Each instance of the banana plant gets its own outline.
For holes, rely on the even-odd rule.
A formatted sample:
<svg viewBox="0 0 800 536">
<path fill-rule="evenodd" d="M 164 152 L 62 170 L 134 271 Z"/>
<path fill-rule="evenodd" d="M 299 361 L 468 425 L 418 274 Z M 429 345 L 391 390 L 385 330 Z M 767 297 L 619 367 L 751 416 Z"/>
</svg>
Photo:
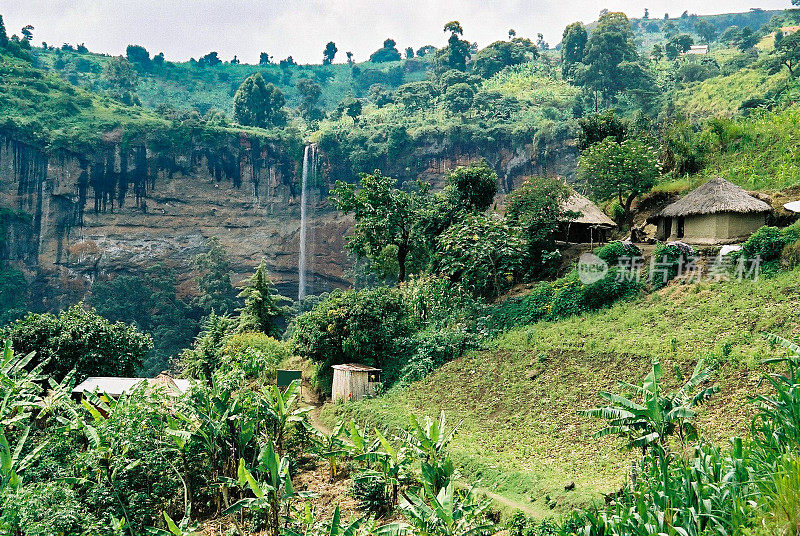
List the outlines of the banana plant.
<svg viewBox="0 0 800 536">
<path fill-rule="evenodd" d="M 784 338 L 771 334 L 764 334 L 765 338 L 775 345 L 781 346 L 787 351 L 786 355 L 765 360 L 764 364 L 786 364 L 786 373 L 766 375 L 765 379 L 771 386 L 774 392 L 767 395 L 759 395 L 754 398 L 759 410 L 751 426 L 754 438 L 763 450 L 779 453 L 796 451 L 800 446 L 800 346 Z"/>
<path fill-rule="evenodd" d="M 84 424 L 80 427 L 84 433 L 90 447 L 98 461 L 98 484 L 107 485 L 119 505 L 126 520 L 126 526 L 131 535 L 136 536 L 136 530 L 130 521 L 131 517 L 125 504 L 117 490 L 116 476 L 120 468 L 114 464 L 115 460 L 124 460 L 128 458 L 129 444 L 120 445 L 106 429 L 104 422 L 110 418 L 115 410 L 131 402 L 130 396 L 124 395 L 116 400 L 105 395 L 99 396 L 91 392 L 81 400 L 81 404 L 89 413 L 93 420 L 92 424 Z M 142 460 L 136 460 L 124 466 L 123 470 L 131 470 L 140 464 Z"/>
<path fill-rule="evenodd" d="M 223 515 L 233 514 L 245 510 L 268 513 L 269 519 L 269 529 L 271 536 L 278 536 L 281 528 L 281 512 L 288 512 L 294 499 L 312 497 L 313 493 L 294 490 L 289 472 L 289 460 L 288 456 L 279 457 L 274 445 L 270 440 L 259 456 L 259 462 L 256 474 L 264 476 L 260 483 L 247 468 L 244 459 L 240 459 L 238 469 L 238 485 L 242 488 L 251 492 L 254 497 L 246 497 L 239 500 L 224 511 Z"/>
<path fill-rule="evenodd" d="M 41 390 L 40 383 L 46 379 L 42 372 L 48 360 L 39 363 L 30 370 L 26 369 L 35 356 L 33 352 L 23 356 L 16 356 L 11 345 L 11 340 L 5 340 L 0 358 L 0 394 L 2 398 L 0 405 L 0 424 L 7 426 L 19 421 L 26 420 L 31 412 L 41 400 L 40 396 Z"/>
<path fill-rule="evenodd" d="M 344 424 L 341 422 L 336 425 L 330 434 L 325 434 L 306 422 L 303 422 L 304 426 L 311 435 L 314 447 L 318 454 L 320 456 L 328 461 L 331 482 L 335 480 L 338 470 L 338 460 L 349 452 L 345 442 L 342 438 L 342 432 Z"/>
<path fill-rule="evenodd" d="M 340 508 L 336 506 L 330 523 L 321 524 L 317 522 L 316 514 L 310 504 L 306 501 L 303 511 L 295 520 L 301 526 L 302 531 L 287 529 L 282 530 L 283 536 L 317 536 L 321 534 L 325 536 L 404 536 L 410 533 L 406 524 L 402 523 L 394 523 L 378 526 L 375 518 L 359 518 L 347 524 L 342 524 Z"/>
<path fill-rule="evenodd" d="M 44 442 L 35 447 L 33 450 L 23 457 L 22 456 L 30 430 L 30 426 L 25 427 L 17 440 L 16 446 L 12 449 L 10 444 L 5 434 L 4 428 L 0 424 L 0 497 L 6 489 L 16 489 L 21 483 L 21 479 L 20 474 L 36 459 L 40 452 L 49 442 Z"/>
<path fill-rule="evenodd" d="M 369 439 L 366 426 L 359 428 L 355 421 L 351 420 L 347 427 L 343 429 L 351 444 L 347 446 L 349 453 L 353 458 L 376 452 L 380 446 L 380 441 L 376 439 L 372 440 Z"/>
<path fill-rule="evenodd" d="M 445 414 L 443 410 L 438 421 L 426 416 L 424 426 L 420 425 L 417 417 L 413 415 L 409 416 L 410 427 L 405 433 L 405 443 L 420 460 L 422 472 L 430 475 L 435 489 L 445 487 L 456 470 L 447 450 L 447 447 L 457 433 L 460 423 L 447 432 Z"/>
<path fill-rule="evenodd" d="M 147 528 L 148 534 L 156 536 L 200 536 L 198 523 L 190 524 L 189 518 L 185 517 L 177 524 L 165 511 L 163 514 L 167 528 L 167 530 L 155 528 Z"/>
<path fill-rule="evenodd" d="M 313 409 L 309 406 L 305 407 L 295 407 L 299 401 L 300 380 L 295 380 L 282 392 L 278 386 L 270 386 L 265 390 L 264 395 L 265 403 L 264 408 L 268 416 L 272 418 L 274 425 L 274 430 L 272 435 L 275 439 L 275 444 L 279 453 L 284 454 L 284 440 L 287 427 L 291 422 L 301 422 L 305 420 L 305 415 Z"/>
<path fill-rule="evenodd" d="M 374 429 L 375 435 L 380 445 L 380 450 L 374 450 L 355 456 L 354 460 L 371 462 L 377 466 L 380 475 L 386 484 L 391 509 L 397 505 L 400 486 L 411 480 L 407 473 L 411 460 L 407 449 L 403 446 L 395 448 L 379 429 Z M 362 474 L 366 479 L 371 476 L 368 470 Z"/>
<path fill-rule="evenodd" d="M 605 419 L 609 423 L 593 436 L 598 438 L 610 435 L 618 435 L 627 438 L 630 447 L 640 447 L 644 455 L 648 447 L 657 447 L 661 451 L 666 451 L 669 437 L 676 434 L 682 442 L 698 438 L 698 432 L 692 421 L 696 418 L 695 408 L 703 403 L 718 390 L 716 386 L 698 389 L 704 383 L 710 379 L 713 374 L 713 369 L 705 366 L 703 359 L 698 362 L 691 377 L 677 390 L 671 393 L 664 393 L 662 386 L 663 371 L 658 360 L 654 360 L 651 369 L 640 386 L 620 381 L 620 386 L 634 395 L 627 397 L 607 392 L 599 392 L 600 396 L 608 401 L 607 405 L 577 412 L 581 415 Z"/>
<path fill-rule="evenodd" d="M 431 482 L 423 479 L 423 486 L 421 495 L 409 493 L 406 502 L 400 505 L 409 518 L 414 529 L 414 534 L 425 536 L 471 536 L 480 534 L 491 529 L 492 525 L 485 520 L 485 513 L 491 504 L 491 500 L 480 501 L 475 498 L 472 488 L 461 494 L 454 490 L 454 483 L 451 482 L 436 492 L 431 486 Z"/>
</svg>

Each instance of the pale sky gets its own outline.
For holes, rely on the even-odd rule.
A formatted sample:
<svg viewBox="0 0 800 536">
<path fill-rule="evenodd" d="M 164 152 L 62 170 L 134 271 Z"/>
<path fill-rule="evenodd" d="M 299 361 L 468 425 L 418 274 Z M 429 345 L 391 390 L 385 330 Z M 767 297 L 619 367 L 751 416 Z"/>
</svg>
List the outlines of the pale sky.
<svg viewBox="0 0 800 536">
<path fill-rule="evenodd" d="M 624 12 L 632 17 L 640 17 L 647 6 L 652 18 L 660 18 L 667 12 L 674 17 L 687 9 L 690 13 L 705 14 L 746 11 L 752 7 L 782 9 L 790 7 L 790 0 L 571 0 L 505 0 L 443 0 L 437 1 L 403 0 L 112 0 L 0 0 L 0 10 L 9 34 L 16 33 L 26 24 L 35 25 L 34 43 L 48 42 L 55 45 L 84 43 L 91 51 L 123 55 L 127 44 L 142 44 L 153 54 L 163 51 L 168 60 L 181 61 L 216 50 L 226 62 L 236 54 L 242 62 L 256 63 L 262 50 L 280 60 L 291 54 L 298 63 L 320 63 L 325 43 L 334 40 L 339 50 L 335 62 L 345 62 L 345 51 L 353 51 L 357 61 L 365 60 L 388 37 L 395 39 L 401 52 L 407 45 L 416 49 L 425 44 L 442 46 L 447 39 L 441 28 L 450 20 L 459 20 L 465 29 L 464 38 L 483 46 L 507 36 L 508 28 L 516 29 L 517 35 L 534 39 L 540 31 L 551 45 L 557 44 L 565 25 L 578 20 L 588 23 L 596 19 L 602 8 Z"/>
</svg>

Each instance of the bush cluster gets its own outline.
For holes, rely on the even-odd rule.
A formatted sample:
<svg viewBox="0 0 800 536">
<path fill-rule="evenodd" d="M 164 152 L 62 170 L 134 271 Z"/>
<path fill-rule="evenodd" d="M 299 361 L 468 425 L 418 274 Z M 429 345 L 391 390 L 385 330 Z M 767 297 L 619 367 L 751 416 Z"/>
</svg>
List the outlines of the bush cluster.
<svg viewBox="0 0 800 536">
<path fill-rule="evenodd" d="M 648 279 L 655 291 L 665 286 L 690 264 L 696 260 L 696 255 L 694 249 L 689 245 L 682 242 L 675 241 L 657 245 L 653 253 L 653 263 L 649 266 Z"/>
<path fill-rule="evenodd" d="M 493 307 L 486 319 L 486 327 L 489 332 L 499 331 L 544 320 L 553 321 L 610 306 L 618 301 L 636 296 L 642 288 L 642 284 L 635 278 L 613 266 L 603 279 L 587 285 L 580 281 L 577 270 L 573 270 L 566 276 L 551 282 L 546 281 L 536 284 L 530 292 L 523 297 L 509 299 Z"/>
</svg>

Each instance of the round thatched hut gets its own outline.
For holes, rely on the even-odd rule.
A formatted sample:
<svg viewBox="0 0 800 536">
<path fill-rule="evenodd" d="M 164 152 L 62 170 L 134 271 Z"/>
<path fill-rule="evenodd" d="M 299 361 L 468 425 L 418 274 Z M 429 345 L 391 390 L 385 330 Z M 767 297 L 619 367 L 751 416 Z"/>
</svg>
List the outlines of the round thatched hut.
<svg viewBox="0 0 800 536">
<path fill-rule="evenodd" d="M 657 224 L 656 239 L 664 241 L 680 240 L 692 244 L 707 245 L 743 242 L 755 231 L 765 224 L 766 216 L 773 210 L 769 204 L 748 194 L 745 190 L 720 177 L 715 177 L 649 218 L 649 222 Z"/>
<path fill-rule="evenodd" d="M 559 228 L 556 234 L 556 240 L 577 243 L 586 243 L 605 242 L 610 232 L 617 227 L 616 223 L 610 218 L 596 205 L 587 198 L 574 191 L 571 196 L 562 204 L 561 211 L 566 215 L 559 220 Z"/>
</svg>

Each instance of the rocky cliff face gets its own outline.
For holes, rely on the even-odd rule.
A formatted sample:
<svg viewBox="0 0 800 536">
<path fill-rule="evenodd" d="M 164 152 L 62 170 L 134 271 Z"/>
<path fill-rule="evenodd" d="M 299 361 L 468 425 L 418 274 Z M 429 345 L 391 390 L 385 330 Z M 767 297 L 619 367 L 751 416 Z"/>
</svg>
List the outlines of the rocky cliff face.
<svg viewBox="0 0 800 536">
<path fill-rule="evenodd" d="M 84 297 L 94 280 L 119 274 L 141 272 L 158 262 L 173 266 L 184 281 L 190 280 L 193 258 L 202 251 L 206 240 L 215 235 L 226 248 L 234 264 L 235 281 L 247 276 L 264 257 L 279 290 L 290 297 L 297 294 L 300 215 L 300 155 L 278 143 L 230 135 L 212 144 L 194 141 L 179 149 L 132 143 L 108 135 L 103 150 L 90 156 L 70 154 L 50 155 L 31 145 L 0 135 L 0 207 L 7 240 L 0 239 L 0 259 L 7 259 L 23 269 L 32 283 L 34 302 L 43 309 L 61 308 Z M 431 145 L 415 149 L 416 173 L 437 187 L 451 169 L 483 157 L 498 171 L 501 194 L 518 186 L 524 176 L 537 173 L 570 176 L 574 170 L 575 150 L 567 145 L 550 151 L 546 159 L 527 146 L 489 151 L 463 151 L 451 144 Z M 323 154 L 323 177 L 311 190 L 308 266 L 311 294 L 348 285 L 347 273 L 350 263 L 344 250 L 345 236 L 352 223 L 329 206 L 327 192 L 334 179 Z"/>
<path fill-rule="evenodd" d="M 23 268 L 31 280 L 39 282 L 37 293 L 43 308 L 55 308 L 82 297 L 96 278 L 127 272 L 141 272 L 156 262 L 168 263 L 187 279 L 192 269 L 192 259 L 202 250 L 206 239 L 215 235 L 227 249 L 239 278 L 249 274 L 264 257 L 281 292 L 296 296 L 300 216 L 300 192 L 296 184 L 299 162 L 277 145 L 255 144 L 244 138 L 230 140 L 228 146 L 210 151 L 200 145 L 166 159 L 145 146 L 124 146 L 120 143 L 109 143 L 100 156 L 47 155 L 35 147 L 0 136 L 0 207 L 6 207 L 6 241 L 1 241 L 0 256 Z M 309 271 L 312 291 L 318 292 L 346 284 L 345 272 L 349 262 L 343 252 L 344 234 L 351 223 L 327 206 L 324 183 L 311 192 Z"/>
</svg>

